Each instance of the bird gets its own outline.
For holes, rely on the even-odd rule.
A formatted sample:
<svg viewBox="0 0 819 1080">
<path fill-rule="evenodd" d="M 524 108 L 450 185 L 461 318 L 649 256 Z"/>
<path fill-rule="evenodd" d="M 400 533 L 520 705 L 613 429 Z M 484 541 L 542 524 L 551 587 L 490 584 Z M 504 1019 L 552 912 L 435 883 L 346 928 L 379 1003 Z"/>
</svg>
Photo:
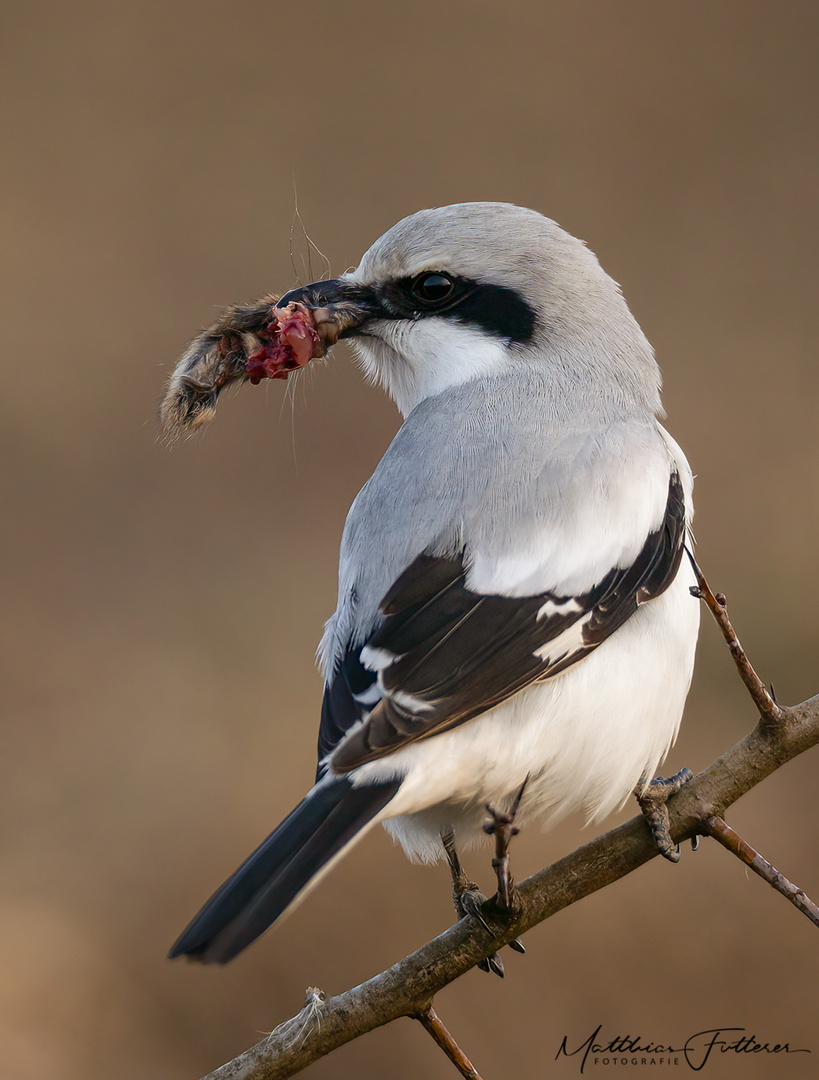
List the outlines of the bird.
<svg viewBox="0 0 819 1080">
<path fill-rule="evenodd" d="M 653 351 L 614 281 L 587 245 L 535 210 L 499 202 L 470 202 L 421 210 L 395 224 L 342 276 L 291 289 L 277 304 L 308 312 L 318 336 L 317 356 L 347 339 L 365 376 L 384 387 L 404 419 L 380 462 L 351 505 L 340 545 L 338 602 L 318 648 L 324 680 L 314 787 L 224 883 L 182 932 L 169 955 L 225 964 L 294 908 L 348 849 L 380 822 L 415 862 L 450 861 L 458 914 L 476 913 L 475 885 L 465 879 L 457 853 L 495 834 L 499 906 L 515 898 L 507 854 L 509 837 L 531 820 L 549 825 L 577 809 L 596 821 L 621 806 L 633 791 L 644 792 L 676 737 L 692 675 L 699 622 L 692 568 L 682 554 L 691 542 L 693 473 L 681 449 L 662 426 L 661 377 Z M 163 415 L 169 428 L 191 427 L 210 417 L 222 386 L 239 377 L 271 314 L 271 298 L 232 310 L 191 345 L 171 379 Z"/>
</svg>

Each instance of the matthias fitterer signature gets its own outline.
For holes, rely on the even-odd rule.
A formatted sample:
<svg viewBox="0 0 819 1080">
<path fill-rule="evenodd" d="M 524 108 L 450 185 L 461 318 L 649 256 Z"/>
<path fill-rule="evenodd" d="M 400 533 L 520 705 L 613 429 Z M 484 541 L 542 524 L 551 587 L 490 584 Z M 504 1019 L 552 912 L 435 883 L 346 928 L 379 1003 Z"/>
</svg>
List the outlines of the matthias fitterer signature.
<svg viewBox="0 0 819 1080">
<path fill-rule="evenodd" d="M 630 1036 L 617 1036 L 607 1041 L 600 1038 L 602 1023 L 586 1040 L 574 1048 L 570 1047 L 568 1037 L 564 1036 L 555 1058 L 579 1056 L 581 1075 L 591 1057 L 591 1064 L 625 1063 L 642 1064 L 686 1064 L 694 1071 L 702 1070 L 713 1053 L 741 1055 L 811 1053 L 807 1048 L 791 1048 L 788 1043 L 759 1042 L 754 1034 L 746 1034 L 745 1028 L 718 1028 L 701 1031 L 690 1036 L 678 1047 Z"/>
</svg>

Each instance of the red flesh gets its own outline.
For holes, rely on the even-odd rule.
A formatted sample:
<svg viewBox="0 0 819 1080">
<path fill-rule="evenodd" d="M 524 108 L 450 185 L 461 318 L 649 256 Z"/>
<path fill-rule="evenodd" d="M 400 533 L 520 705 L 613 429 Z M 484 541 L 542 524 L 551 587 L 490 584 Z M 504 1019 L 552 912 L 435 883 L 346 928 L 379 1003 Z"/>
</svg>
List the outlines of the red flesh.
<svg viewBox="0 0 819 1080">
<path fill-rule="evenodd" d="M 312 313 L 301 304 L 293 303 L 281 309 L 273 308 L 274 317 L 265 329 L 270 341 L 264 341 L 261 347 L 249 355 L 245 370 L 252 384 L 257 384 L 265 378 L 286 379 L 290 372 L 304 366 L 312 359 L 322 355 L 319 335 L 315 329 Z"/>
</svg>

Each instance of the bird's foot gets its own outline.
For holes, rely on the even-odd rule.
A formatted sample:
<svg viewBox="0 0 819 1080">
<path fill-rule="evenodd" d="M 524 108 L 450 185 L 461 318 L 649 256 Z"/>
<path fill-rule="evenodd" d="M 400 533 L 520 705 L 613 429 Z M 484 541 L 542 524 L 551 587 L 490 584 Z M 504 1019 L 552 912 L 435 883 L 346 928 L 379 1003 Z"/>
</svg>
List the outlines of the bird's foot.
<svg viewBox="0 0 819 1080">
<path fill-rule="evenodd" d="M 488 899 L 480 890 L 475 882 L 470 881 L 461 866 L 454 844 L 454 834 L 450 831 L 442 834 L 443 845 L 452 876 L 454 908 L 459 919 L 469 916 L 476 918 L 489 934 L 495 933 L 486 920 L 482 910 Z M 493 973 L 504 978 L 504 965 L 498 953 L 494 954 L 479 962 L 477 966 L 480 970 Z M 518 938 L 509 943 L 510 948 L 520 953 L 525 953 L 525 948 Z"/>
<path fill-rule="evenodd" d="M 656 777 L 642 789 L 641 785 L 634 791 L 641 810 L 650 828 L 654 842 L 661 855 L 670 861 L 677 863 L 680 857 L 679 846 L 672 841 L 669 830 L 669 817 L 667 805 L 668 799 L 679 791 L 694 775 L 689 768 L 684 768 L 670 778 Z"/>
</svg>

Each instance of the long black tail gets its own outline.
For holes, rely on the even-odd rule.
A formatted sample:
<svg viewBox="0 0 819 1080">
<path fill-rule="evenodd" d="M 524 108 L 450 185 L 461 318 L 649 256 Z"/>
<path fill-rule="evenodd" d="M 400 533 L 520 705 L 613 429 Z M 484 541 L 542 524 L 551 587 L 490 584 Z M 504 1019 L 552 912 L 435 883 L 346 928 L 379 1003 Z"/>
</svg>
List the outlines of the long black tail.
<svg viewBox="0 0 819 1080">
<path fill-rule="evenodd" d="M 214 894 L 183 932 L 170 951 L 171 958 L 183 955 L 204 963 L 226 963 L 253 941 L 295 902 L 331 859 L 342 851 L 391 799 L 400 786 L 400 780 L 356 787 L 346 778 L 336 778 L 318 784 L 275 830 Z"/>
</svg>

